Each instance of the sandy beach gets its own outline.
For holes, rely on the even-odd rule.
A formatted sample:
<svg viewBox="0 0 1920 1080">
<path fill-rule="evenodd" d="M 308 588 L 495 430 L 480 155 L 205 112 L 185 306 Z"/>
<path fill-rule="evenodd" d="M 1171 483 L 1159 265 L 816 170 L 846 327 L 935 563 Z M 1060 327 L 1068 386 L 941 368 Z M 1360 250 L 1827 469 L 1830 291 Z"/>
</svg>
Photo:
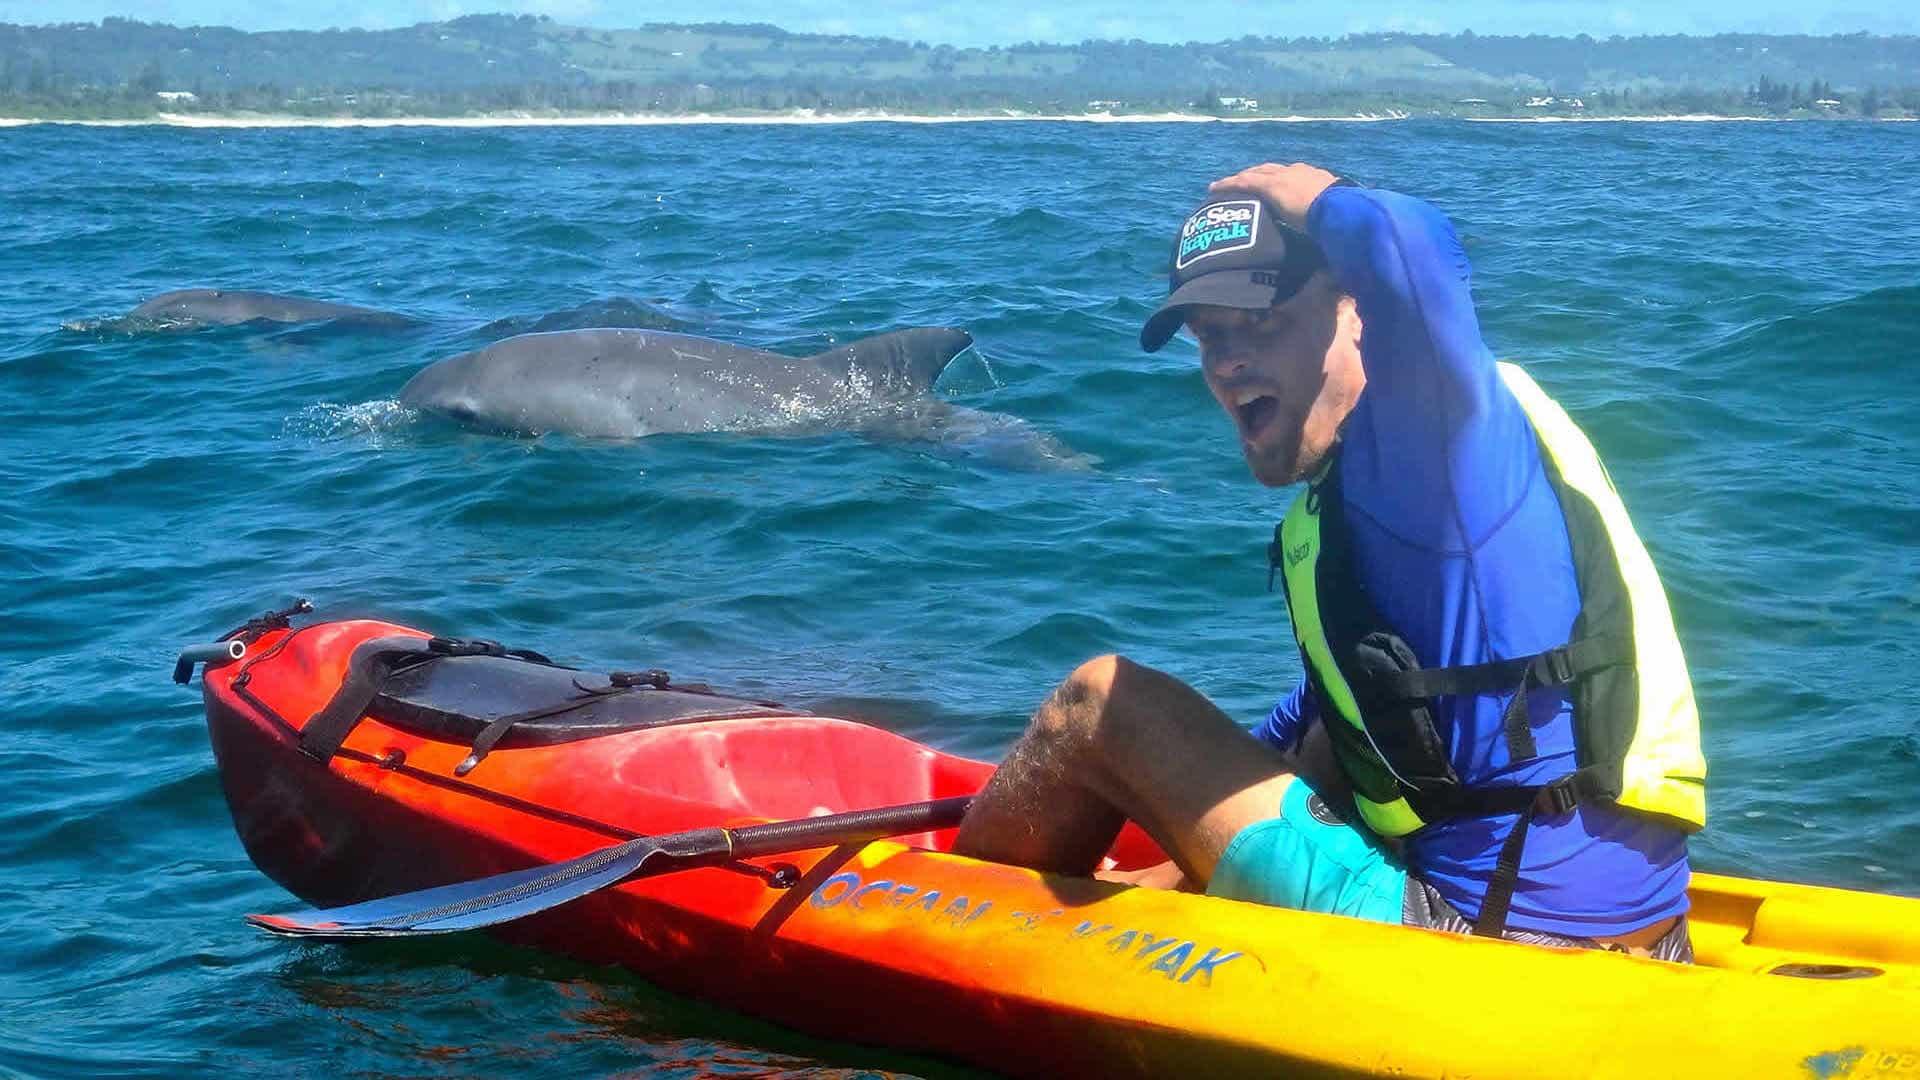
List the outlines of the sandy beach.
<svg viewBox="0 0 1920 1080">
<path fill-rule="evenodd" d="M 870 123 L 942 124 L 1000 122 L 1168 123 L 1264 123 L 1335 122 L 1372 123 L 1407 119 L 1403 113 L 1333 117 L 1295 115 L 1228 117 L 1182 113 L 1131 114 L 1117 115 L 1107 113 L 1061 114 L 992 113 L 949 115 L 918 115 L 871 111 L 834 113 L 799 110 L 779 113 L 603 114 L 582 115 L 509 113 L 454 117 L 314 117 L 293 115 L 249 114 L 226 115 L 163 113 L 148 119 L 63 120 L 24 118 L 0 118 L 0 127 L 48 123 L 111 127 L 138 126 L 172 126 L 202 128 L 365 127 L 438 127 L 457 128 L 736 125 L 800 125 Z"/>
</svg>

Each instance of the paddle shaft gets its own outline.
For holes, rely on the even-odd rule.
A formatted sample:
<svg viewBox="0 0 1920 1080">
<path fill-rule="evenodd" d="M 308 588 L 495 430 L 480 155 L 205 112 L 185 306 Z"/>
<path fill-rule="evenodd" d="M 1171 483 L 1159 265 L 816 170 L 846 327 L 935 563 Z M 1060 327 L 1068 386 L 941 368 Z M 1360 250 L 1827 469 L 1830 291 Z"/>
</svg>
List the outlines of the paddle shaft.
<svg viewBox="0 0 1920 1080">
<path fill-rule="evenodd" d="M 957 796 L 917 803 L 855 811 L 722 830 L 731 836 L 730 858 L 748 858 L 789 853 L 830 844 L 860 843 L 907 833 L 951 827 L 959 824 L 972 800 L 972 796 Z"/>
<path fill-rule="evenodd" d="M 623 852 L 645 847 L 657 856 L 630 877 L 654 877 L 674 872 L 722 865 L 744 859 L 778 855 L 830 845 L 859 844 L 912 832 L 945 828 L 959 824 L 973 797 L 957 797 L 731 828 L 709 827 L 640 838 L 602 850 L 606 858 L 618 858 Z"/>
</svg>

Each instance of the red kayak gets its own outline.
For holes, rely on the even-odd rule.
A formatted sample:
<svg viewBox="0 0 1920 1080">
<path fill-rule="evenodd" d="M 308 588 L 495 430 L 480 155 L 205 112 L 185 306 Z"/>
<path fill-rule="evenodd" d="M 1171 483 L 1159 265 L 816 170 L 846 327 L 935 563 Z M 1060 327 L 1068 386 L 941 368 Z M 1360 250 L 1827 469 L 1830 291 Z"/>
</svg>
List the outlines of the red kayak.
<svg viewBox="0 0 1920 1080">
<path fill-rule="evenodd" d="M 1517 945 L 1029 871 L 948 855 L 948 829 L 630 880 L 492 931 L 510 940 L 630 968 L 658 984 L 828 1036 L 944 1055 L 1020 1075 L 1331 1074 L 1535 1076 L 1576 1063 L 1584 1075 L 1800 1073 L 1812 1063 L 1891 1062 L 1892 1076 L 1920 1055 L 1920 902 L 1697 874 L 1693 892 L 1697 966 L 1688 968 L 1610 954 Z M 230 635 L 203 679 L 209 729 L 235 826 L 255 864 L 303 900 L 327 908 L 565 860 L 636 836 L 729 827 L 973 794 L 992 770 L 871 726 L 718 693 L 656 672 L 590 673 L 553 664 L 542 656 L 366 620 L 291 627 L 284 616 L 262 618 Z M 1553 1009 L 1528 1008 L 1524 1040 L 1505 1008 L 1456 1008 L 1429 991 L 1443 979 L 1463 994 L 1511 1004 L 1550 990 Z M 1132 827 L 1111 853 L 1119 867 L 1146 866 L 1164 856 Z"/>
</svg>

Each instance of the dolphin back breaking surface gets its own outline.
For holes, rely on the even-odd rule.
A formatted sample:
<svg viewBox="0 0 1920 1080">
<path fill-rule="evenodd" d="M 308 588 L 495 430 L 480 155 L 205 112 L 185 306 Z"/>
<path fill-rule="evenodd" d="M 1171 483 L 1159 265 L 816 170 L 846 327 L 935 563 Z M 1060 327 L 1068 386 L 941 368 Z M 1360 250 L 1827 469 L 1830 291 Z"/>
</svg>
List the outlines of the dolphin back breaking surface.
<svg viewBox="0 0 1920 1080">
<path fill-rule="evenodd" d="M 113 331 L 127 333 L 181 331 L 256 323 L 273 324 L 326 323 L 363 329 L 400 330 L 419 325 L 417 320 L 398 313 L 311 298 L 253 290 L 193 288 L 164 292 L 138 305 L 124 316 L 66 324 L 68 330 Z"/>
<path fill-rule="evenodd" d="M 671 432 L 806 430 L 861 427 L 885 416 L 891 407 L 923 398 L 949 362 L 973 343 L 966 331 L 945 328 L 916 328 L 872 336 L 807 357 L 794 357 L 690 335 L 637 329 L 592 329 L 522 335 L 434 363 L 414 376 L 399 393 L 403 404 L 486 430 L 528 434 L 563 433 L 595 437 L 632 438 Z"/>
</svg>

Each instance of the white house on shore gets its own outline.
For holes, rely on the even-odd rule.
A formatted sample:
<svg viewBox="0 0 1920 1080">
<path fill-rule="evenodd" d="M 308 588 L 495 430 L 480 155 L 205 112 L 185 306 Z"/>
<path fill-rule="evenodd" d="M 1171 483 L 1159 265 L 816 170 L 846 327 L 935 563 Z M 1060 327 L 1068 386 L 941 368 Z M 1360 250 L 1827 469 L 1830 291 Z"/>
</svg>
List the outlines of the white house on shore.
<svg viewBox="0 0 1920 1080">
<path fill-rule="evenodd" d="M 1255 98 L 1232 96 L 1221 96 L 1216 99 L 1218 108 L 1227 111 L 1258 111 L 1260 107 L 1259 100 Z"/>
<path fill-rule="evenodd" d="M 159 100 L 166 103 L 189 104 L 197 101 L 197 95 L 190 91 L 157 91 L 155 95 Z"/>
</svg>

